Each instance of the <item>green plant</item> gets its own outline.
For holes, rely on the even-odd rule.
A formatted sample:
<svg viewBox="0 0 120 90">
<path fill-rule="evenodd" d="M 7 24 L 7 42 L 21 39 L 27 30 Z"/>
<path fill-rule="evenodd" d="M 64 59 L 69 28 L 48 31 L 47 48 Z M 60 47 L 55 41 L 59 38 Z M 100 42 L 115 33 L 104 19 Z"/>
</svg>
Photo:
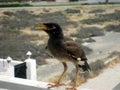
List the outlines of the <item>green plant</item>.
<svg viewBox="0 0 120 90">
<path fill-rule="evenodd" d="M 95 9 L 89 12 L 90 13 L 101 13 L 106 11 L 102 9 L 101 9 Z"/>
<path fill-rule="evenodd" d="M 98 75 L 103 68 L 105 67 L 104 63 L 105 62 L 101 60 L 97 60 L 97 61 L 90 64 L 90 66 L 92 70 L 92 72 L 96 75 Z"/>
<path fill-rule="evenodd" d="M 98 14 L 95 18 L 91 18 L 80 21 L 84 24 L 92 24 L 101 23 L 109 21 L 114 21 L 112 20 L 117 21 L 119 21 L 120 17 L 120 11 L 119 10 L 117 11 L 113 12 L 115 13 L 103 14 Z"/>
<path fill-rule="evenodd" d="M 3 11 L 4 15 L 12 16 L 14 13 L 10 11 L 4 11 L 4 13 Z"/>
<path fill-rule="evenodd" d="M 120 24 L 116 25 L 109 25 L 105 27 L 105 30 L 108 31 L 120 32 Z"/>
<path fill-rule="evenodd" d="M 0 4 L 0 7 L 22 7 L 27 6 L 28 7 L 33 5 L 27 4 L 22 3 L 24 4 L 15 3 L 17 4 Z"/>
<path fill-rule="evenodd" d="M 74 14 L 75 13 L 80 13 L 80 10 L 78 9 L 66 9 L 65 12 L 68 13 Z"/>
<path fill-rule="evenodd" d="M 81 28 L 77 34 L 71 36 L 75 36 L 79 38 L 88 38 L 94 36 L 99 36 L 104 35 L 104 31 L 100 28 L 96 27 L 81 27 Z"/>
</svg>

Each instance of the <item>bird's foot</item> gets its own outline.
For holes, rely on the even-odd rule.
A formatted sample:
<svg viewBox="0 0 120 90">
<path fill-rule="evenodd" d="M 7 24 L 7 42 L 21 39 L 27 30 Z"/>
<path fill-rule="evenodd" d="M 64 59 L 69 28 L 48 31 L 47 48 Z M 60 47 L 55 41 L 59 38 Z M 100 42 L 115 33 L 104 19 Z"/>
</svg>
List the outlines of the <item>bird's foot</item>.
<svg viewBox="0 0 120 90">
<path fill-rule="evenodd" d="M 72 87 L 70 88 L 66 88 L 66 90 L 77 90 L 76 87 Z"/>
<path fill-rule="evenodd" d="M 52 88 L 62 86 L 66 84 L 61 84 L 57 83 L 55 84 L 48 84 L 48 88 Z"/>
</svg>

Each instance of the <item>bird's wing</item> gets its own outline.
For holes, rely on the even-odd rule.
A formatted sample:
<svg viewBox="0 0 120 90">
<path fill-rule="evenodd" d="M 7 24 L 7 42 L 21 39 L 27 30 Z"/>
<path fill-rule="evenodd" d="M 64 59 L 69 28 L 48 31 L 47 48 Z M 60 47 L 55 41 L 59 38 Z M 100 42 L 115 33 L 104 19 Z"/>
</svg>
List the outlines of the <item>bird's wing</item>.
<svg viewBox="0 0 120 90">
<path fill-rule="evenodd" d="M 63 41 L 64 46 L 63 44 L 64 48 L 63 46 L 65 52 L 66 52 L 68 57 L 70 57 L 74 60 L 77 60 L 79 62 L 78 65 L 79 67 L 83 69 L 83 71 L 87 71 L 91 70 L 91 69 L 88 63 L 87 64 L 87 59 L 85 54 L 83 50 L 80 48 L 79 44 L 71 40 L 72 41 Z"/>
<path fill-rule="evenodd" d="M 64 41 L 73 41 L 73 39 L 69 37 L 64 36 Z"/>
<path fill-rule="evenodd" d="M 64 40 L 62 44 L 65 44 L 63 45 L 62 45 L 64 50 L 65 50 L 65 51 L 69 56 L 70 57 L 71 57 L 75 60 L 77 60 L 81 58 L 81 59 L 86 56 L 85 55 L 84 51 L 80 48 L 79 44 L 72 40 L 68 41 L 70 40 Z"/>
</svg>

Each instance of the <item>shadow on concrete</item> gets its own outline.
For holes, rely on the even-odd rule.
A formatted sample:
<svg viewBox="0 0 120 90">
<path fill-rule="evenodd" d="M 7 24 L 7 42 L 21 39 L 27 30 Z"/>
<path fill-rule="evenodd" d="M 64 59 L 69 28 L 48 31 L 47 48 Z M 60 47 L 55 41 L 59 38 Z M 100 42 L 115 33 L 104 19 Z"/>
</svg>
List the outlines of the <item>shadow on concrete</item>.
<svg viewBox="0 0 120 90">
<path fill-rule="evenodd" d="M 116 85 L 112 90 L 120 90 L 120 83 Z"/>
</svg>

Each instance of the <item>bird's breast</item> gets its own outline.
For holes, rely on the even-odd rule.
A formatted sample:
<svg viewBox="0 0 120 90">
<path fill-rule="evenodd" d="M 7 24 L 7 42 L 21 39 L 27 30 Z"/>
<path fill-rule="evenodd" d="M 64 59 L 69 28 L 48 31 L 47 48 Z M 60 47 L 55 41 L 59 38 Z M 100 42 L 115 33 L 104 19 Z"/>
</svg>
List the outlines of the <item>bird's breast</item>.
<svg viewBox="0 0 120 90">
<path fill-rule="evenodd" d="M 54 39 L 53 41 L 49 40 L 48 43 L 48 48 L 52 55 L 57 58 L 63 58 L 64 54 L 63 56 L 64 53 L 64 49 L 63 51 L 62 45 L 61 45 L 59 40 L 55 41 Z"/>
<path fill-rule="evenodd" d="M 67 62 L 69 61 L 72 62 L 76 61 L 72 59 L 74 58 L 71 58 L 67 52 L 65 51 L 67 50 L 64 50 L 63 46 L 59 40 L 56 41 L 52 40 L 54 41 L 49 40 L 48 43 L 48 48 L 52 55 L 56 58 L 61 62 Z"/>
</svg>

